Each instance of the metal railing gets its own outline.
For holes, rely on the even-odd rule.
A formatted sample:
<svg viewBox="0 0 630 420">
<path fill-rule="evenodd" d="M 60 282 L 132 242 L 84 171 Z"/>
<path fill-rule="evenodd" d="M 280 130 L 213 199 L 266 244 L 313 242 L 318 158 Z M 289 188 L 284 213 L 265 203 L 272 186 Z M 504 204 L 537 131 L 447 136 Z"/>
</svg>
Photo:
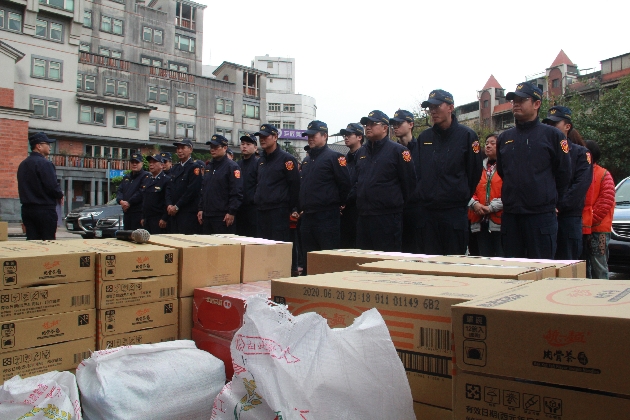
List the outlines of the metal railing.
<svg viewBox="0 0 630 420">
<path fill-rule="evenodd" d="M 176 17 L 176 26 L 182 27 L 188 29 L 195 30 L 195 22 L 190 20 L 178 17 Z"/>
<path fill-rule="evenodd" d="M 177 71 L 165 69 L 157 67 L 150 67 L 150 75 L 155 76 L 166 78 L 174 79 L 190 83 L 195 83 L 195 77 L 194 75 Z"/>
<path fill-rule="evenodd" d="M 120 59 L 103 56 L 86 52 L 80 52 L 79 62 L 86 63 L 115 68 L 122 70 L 128 71 L 130 67 L 130 62 Z"/>
<path fill-rule="evenodd" d="M 108 162 L 110 162 L 109 169 L 118 170 L 130 170 L 130 164 L 129 160 L 107 158 L 101 157 L 90 157 L 74 155 L 52 154 L 49 155 L 49 159 L 56 167 L 75 168 L 97 169 L 106 170 L 108 169 Z"/>
</svg>

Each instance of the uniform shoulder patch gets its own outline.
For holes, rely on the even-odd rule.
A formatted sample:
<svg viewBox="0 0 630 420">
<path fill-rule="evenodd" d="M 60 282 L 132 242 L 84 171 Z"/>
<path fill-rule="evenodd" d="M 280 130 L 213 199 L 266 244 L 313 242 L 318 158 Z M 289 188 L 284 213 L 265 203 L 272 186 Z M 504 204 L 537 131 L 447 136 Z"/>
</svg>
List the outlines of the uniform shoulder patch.
<svg viewBox="0 0 630 420">
<path fill-rule="evenodd" d="M 406 150 L 402 152 L 402 156 L 404 161 L 406 162 L 410 162 L 412 158 L 410 152 L 407 150 Z"/>
<path fill-rule="evenodd" d="M 563 139 L 560 143 L 562 150 L 564 153 L 568 153 L 569 152 L 569 148 L 568 141 L 565 139 Z"/>
<path fill-rule="evenodd" d="M 472 143 L 472 149 L 475 154 L 479 153 L 480 149 L 480 144 L 477 140 Z"/>
<path fill-rule="evenodd" d="M 197 176 L 200 175 L 201 171 L 200 168 L 195 168 L 193 172 L 195 173 L 193 174 Z"/>
<path fill-rule="evenodd" d="M 592 159 L 591 154 L 590 152 L 586 152 L 587 163 L 592 164 Z"/>
<path fill-rule="evenodd" d="M 346 158 L 343 156 L 339 156 L 338 159 L 339 165 L 343 167 L 347 166 Z"/>
<path fill-rule="evenodd" d="M 286 161 L 285 164 L 286 169 L 290 171 L 294 169 L 294 165 L 293 161 Z"/>
<path fill-rule="evenodd" d="M 240 170 L 234 170 L 234 174 L 235 178 L 239 179 L 241 177 L 241 173 Z"/>
</svg>

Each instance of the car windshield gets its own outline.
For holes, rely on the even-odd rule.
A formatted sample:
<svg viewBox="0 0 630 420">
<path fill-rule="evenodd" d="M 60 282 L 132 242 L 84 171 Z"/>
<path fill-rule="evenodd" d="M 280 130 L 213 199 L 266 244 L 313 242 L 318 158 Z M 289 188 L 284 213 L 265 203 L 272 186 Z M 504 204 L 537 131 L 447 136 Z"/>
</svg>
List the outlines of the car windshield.
<svg viewBox="0 0 630 420">
<path fill-rule="evenodd" d="M 630 178 L 628 178 L 619 185 L 616 191 L 616 204 L 630 204 Z"/>
</svg>

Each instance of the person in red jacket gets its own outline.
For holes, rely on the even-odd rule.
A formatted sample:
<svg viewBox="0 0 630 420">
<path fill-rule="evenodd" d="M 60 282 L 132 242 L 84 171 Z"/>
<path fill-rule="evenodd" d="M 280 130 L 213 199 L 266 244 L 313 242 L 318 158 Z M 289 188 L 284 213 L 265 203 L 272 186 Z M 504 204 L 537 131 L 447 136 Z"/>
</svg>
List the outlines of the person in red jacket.
<svg viewBox="0 0 630 420">
<path fill-rule="evenodd" d="M 611 237 L 612 223 L 615 204 L 615 185 L 611 174 L 604 168 L 598 165 L 601 154 L 598 144 L 592 140 L 587 140 L 586 145 L 590 152 L 593 160 L 593 198 L 594 200 L 592 209 L 593 215 L 591 229 L 591 234 L 588 241 L 587 278 L 608 279 L 609 275 L 607 262 L 609 253 L 608 246 Z"/>
<path fill-rule="evenodd" d="M 471 225 L 471 234 L 476 235 L 480 255 L 486 257 L 499 257 L 504 255 L 501 240 L 501 216 L 503 205 L 501 198 L 502 180 L 496 170 L 496 149 L 497 135 L 493 133 L 486 137 L 485 148 L 486 157 L 483 161 L 483 169 L 480 180 L 470 201 L 468 214 Z"/>
</svg>

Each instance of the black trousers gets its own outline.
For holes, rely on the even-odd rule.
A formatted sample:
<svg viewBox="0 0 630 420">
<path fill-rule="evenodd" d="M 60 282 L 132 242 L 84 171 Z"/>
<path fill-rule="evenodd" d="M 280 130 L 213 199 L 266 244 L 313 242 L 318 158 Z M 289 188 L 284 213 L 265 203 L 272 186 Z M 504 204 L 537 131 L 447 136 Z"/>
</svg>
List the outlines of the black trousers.
<svg viewBox="0 0 630 420">
<path fill-rule="evenodd" d="M 290 209 L 287 207 L 258 211 L 258 237 L 270 240 L 290 242 L 292 241 L 290 229 Z"/>
<path fill-rule="evenodd" d="M 236 232 L 238 235 L 250 237 L 257 237 L 257 229 L 258 211 L 254 205 L 242 205 L 236 215 L 235 220 L 236 228 Z"/>
<path fill-rule="evenodd" d="M 236 227 L 233 223 L 229 228 L 223 220 L 225 216 L 204 216 L 203 219 L 202 230 L 203 234 L 232 234 L 236 233 Z"/>
<path fill-rule="evenodd" d="M 411 253 L 422 253 L 422 245 L 419 239 L 417 230 L 421 220 L 421 210 L 419 206 L 413 206 L 411 207 L 405 207 L 403 210 L 402 235 L 402 252 Z"/>
<path fill-rule="evenodd" d="M 158 234 L 163 234 L 167 233 L 168 223 L 167 219 L 167 228 L 159 228 L 159 222 L 161 219 L 161 215 L 157 216 L 147 216 L 144 220 L 144 224 L 143 228 L 153 235 Z"/>
<path fill-rule="evenodd" d="M 582 240 L 582 216 L 571 216 L 569 217 L 558 217 L 557 250 L 556 248 L 555 259 L 560 260 L 579 260 L 583 249 Z"/>
<path fill-rule="evenodd" d="M 501 229 L 503 247 L 505 256 L 512 258 L 549 259 L 553 259 L 556 252 L 556 239 L 558 228 L 558 224 L 555 211 L 551 212 L 538 214 L 517 214 L 503 213 Z"/>
<path fill-rule="evenodd" d="M 363 216 L 359 215 L 357 225 L 357 248 L 367 250 L 374 250 L 392 252 L 400 252 L 402 244 L 402 213 L 394 213 L 392 214 Z"/>
<path fill-rule="evenodd" d="M 422 252 L 431 255 L 465 255 L 468 243 L 468 237 L 469 233 L 468 226 L 467 207 L 444 209 L 429 209 L 421 207 L 419 214 L 419 221 L 417 231 L 418 240 L 422 248 Z"/>
<path fill-rule="evenodd" d="M 313 213 L 304 213 L 300 220 L 300 227 L 301 241 L 308 268 L 308 252 L 335 249 L 340 248 L 340 214 L 338 209 Z M 306 268 L 303 273 L 306 274 Z"/>
<path fill-rule="evenodd" d="M 123 216 L 123 221 L 125 230 L 134 230 L 143 228 L 141 224 L 142 216 L 142 212 L 132 212 L 134 213 L 125 212 Z"/>
<path fill-rule="evenodd" d="M 25 207 L 23 206 L 21 210 L 22 223 L 24 224 L 26 231 L 26 240 L 56 240 L 57 220 L 57 213 L 55 209 L 51 209 L 38 207 Z"/>
<path fill-rule="evenodd" d="M 197 217 L 197 212 L 178 212 L 175 216 L 171 216 L 169 222 L 170 226 L 169 233 L 176 233 L 189 235 L 194 234 L 198 234 L 202 233 L 202 229 Z"/>
<path fill-rule="evenodd" d="M 340 247 L 344 249 L 352 249 L 356 248 L 357 225 L 358 215 L 356 205 L 352 204 L 346 206 L 342 212 L 340 220 L 340 229 L 341 233 L 340 242 Z"/>
</svg>

